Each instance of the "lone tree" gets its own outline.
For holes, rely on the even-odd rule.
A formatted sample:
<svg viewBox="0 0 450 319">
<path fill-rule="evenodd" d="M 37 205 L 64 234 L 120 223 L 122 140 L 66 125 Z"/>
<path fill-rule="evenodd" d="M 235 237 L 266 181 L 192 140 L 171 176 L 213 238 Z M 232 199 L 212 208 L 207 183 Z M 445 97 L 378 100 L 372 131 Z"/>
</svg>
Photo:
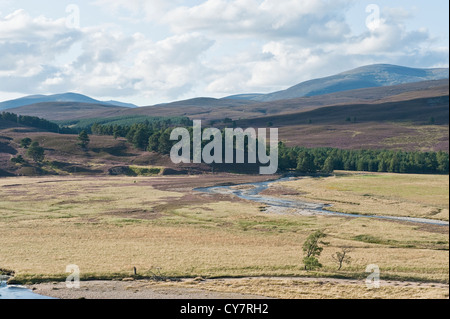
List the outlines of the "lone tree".
<svg viewBox="0 0 450 319">
<path fill-rule="evenodd" d="M 341 251 L 337 252 L 331 256 L 337 262 L 339 266 L 338 270 L 341 270 L 343 266 L 343 264 L 350 264 L 351 262 L 351 258 L 348 254 L 352 251 L 351 250 L 350 248 L 342 248 Z"/>
<path fill-rule="evenodd" d="M 323 231 L 319 230 L 312 234 L 308 237 L 303 245 L 303 251 L 305 255 L 303 259 L 304 267 L 305 265 L 305 270 L 312 270 L 317 269 L 322 267 L 318 259 L 321 254 L 324 248 L 319 245 L 329 245 L 321 240 L 327 236 Z"/>
<path fill-rule="evenodd" d="M 26 137 L 28 138 L 23 138 L 20 143 L 21 147 L 26 149 L 30 146 L 32 142 L 31 138 Z"/>
<path fill-rule="evenodd" d="M 90 139 L 86 131 L 84 130 L 79 134 L 78 139 L 81 142 L 78 145 L 82 147 L 83 149 L 87 148 L 88 144 L 90 143 Z"/>
<path fill-rule="evenodd" d="M 40 146 L 38 142 L 34 141 L 28 149 L 27 152 L 27 156 L 31 157 L 32 158 L 34 162 L 38 163 L 43 161 L 45 157 L 44 152 L 44 148 Z"/>
</svg>

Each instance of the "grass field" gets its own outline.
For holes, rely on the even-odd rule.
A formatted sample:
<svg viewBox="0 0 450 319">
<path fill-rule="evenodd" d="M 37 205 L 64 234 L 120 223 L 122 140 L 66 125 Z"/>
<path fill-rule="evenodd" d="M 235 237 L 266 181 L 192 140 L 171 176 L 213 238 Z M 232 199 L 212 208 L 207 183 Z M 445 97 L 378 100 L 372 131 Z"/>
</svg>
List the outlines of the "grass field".
<svg viewBox="0 0 450 319">
<path fill-rule="evenodd" d="M 449 221 L 449 176 L 443 175 L 411 175 L 364 173 L 338 172 L 331 178 L 307 178 L 282 184 L 286 187 L 292 188 L 301 193 L 304 199 L 323 202 L 334 205 L 332 210 L 345 213 L 356 214 L 413 217 L 428 218 Z"/>
<path fill-rule="evenodd" d="M 382 279 L 448 283 L 449 269 L 449 248 L 448 227 L 432 227 L 362 218 L 360 219 L 318 216 L 273 215 L 265 213 L 260 205 L 223 195 L 200 194 L 192 191 L 193 187 L 224 182 L 224 176 L 158 177 L 84 177 L 0 178 L 0 267 L 16 271 L 16 280 L 23 283 L 66 279 L 66 265 L 75 264 L 80 267 L 82 279 L 118 279 L 131 276 L 136 266 L 139 276 L 149 276 L 157 270 L 168 277 L 188 278 L 247 277 L 279 276 L 284 277 L 312 277 L 365 279 L 366 265 L 379 264 Z M 411 176 L 385 174 L 375 177 L 353 174 L 344 174 L 338 177 L 320 180 L 303 180 L 288 184 L 289 188 L 309 189 L 307 198 L 329 197 L 337 203 L 337 197 L 340 192 L 340 201 L 359 202 L 358 209 L 362 209 L 376 198 L 397 198 L 398 204 L 391 209 L 391 214 L 422 216 L 432 208 L 444 208 L 432 218 L 448 219 L 448 207 L 442 203 L 448 194 L 448 176 Z M 303 268 L 301 247 L 307 236 L 319 228 L 328 234 L 329 245 L 325 248 L 319 261 L 325 266 L 318 272 L 306 272 Z M 352 262 L 340 271 L 331 256 L 342 247 L 350 247 Z M 405 185 L 412 178 L 418 189 L 427 189 L 426 193 L 416 195 L 408 190 L 388 185 Z M 366 188 L 372 180 L 387 189 L 371 187 L 371 196 L 366 196 Z M 410 210 L 410 203 L 427 207 L 421 212 Z M 436 295 L 427 290 L 421 297 L 442 296 L 442 290 Z M 320 194 L 312 192 L 321 188 L 331 190 Z M 284 295 L 290 298 L 295 297 L 294 289 Z M 243 176 L 228 179 L 242 183 Z M 417 289 L 410 296 L 421 296 Z M 269 296 L 277 294 L 276 284 L 273 292 Z"/>
<path fill-rule="evenodd" d="M 368 289 L 361 281 L 351 280 L 329 279 L 301 278 L 244 278 L 240 279 L 221 279 L 201 281 L 197 280 L 186 280 L 181 283 L 154 283 L 141 285 L 141 288 L 149 287 L 153 288 L 174 287 L 196 288 L 216 292 L 238 293 L 267 296 L 271 298 L 292 299 L 332 299 L 337 297 L 343 299 L 384 299 L 388 298 L 397 299 L 444 299 L 448 298 L 448 286 L 436 284 L 417 284 L 397 282 L 389 282 L 382 284 L 379 289 Z M 133 289 L 140 289 L 139 285 L 134 285 Z"/>
</svg>

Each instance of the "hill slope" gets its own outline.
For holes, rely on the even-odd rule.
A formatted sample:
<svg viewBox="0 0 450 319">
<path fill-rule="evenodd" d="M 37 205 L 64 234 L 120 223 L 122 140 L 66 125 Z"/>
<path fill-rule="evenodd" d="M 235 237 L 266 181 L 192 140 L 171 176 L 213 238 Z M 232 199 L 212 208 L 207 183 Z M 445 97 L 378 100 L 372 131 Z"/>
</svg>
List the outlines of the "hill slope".
<svg viewBox="0 0 450 319">
<path fill-rule="evenodd" d="M 281 91 L 259 96 L 249 95 L 250 99 L 256 101 L 272 101 L 302 97 L 314 96 L 365 88 L 390 86 L 432 80 L 449 79 L 449 69 L 420 69 L 384 64 L 377 64 L 362 67 L 332 76 L 307 81 L 294 86 L 286 90 Z"/>
<path fill-rule="evenodd" d="M 97 104 L 107 106 L 115 106 L 131 108 L 135 108 L 136 106 L 132 104 L 119 102 L 115 101 L 106 101 L 108 102 L 99 101 L 84 95 L 75 93 L 63 93 L 65 94 L 47 95 L 36 95 L 28 96 L 21 98 L 0 103 L 0 110 L 5 110 L 39 103 L 43 103 L 56 102 L 60 103 L 63 102 L 82 103 Z"/>
<path fill-rule="evenodd" d="M 220 106 L 220 104 L 212 104 L 209 108 L 204 105 L 197 107 L 195 103 L 182 105 L 178 104 L 174 108 L 169 105 L 144 107 L 136 109 L 126 110 L 122 113 L 129 115 L 134 114 L 150 115 L 159 116 L 163 115 L 178 116 L 187 116 L 192 119 L 196 119 L 220 121 L 228 117 L 234 120 L 255 118 L 270 115 L 293 113 L 315 109 L 327 106 L 337 105 L 364 104 L 391 102 L 400 102 L 415 99 L 448 96 L 449 92 L 449 84 L 448 80 L 440 80 L 438 81 L 429 81 L 386 87 L 369 88 L 328 94 L 319 96 L 255 103 L 247 105 L 243 104 L 232 106 Z"/>
<path fill-rule="evenodd" d="M 345 124 L 345 122 L 376 122 L 380 123 L 387 122 L 401 122 L 411 124 L 425 125 L 430 124 L 430 119 L 433 118 L 433 124 L 438 125 L 449 125 L 449 95 L 446 96 L 415 99 L 398 102 L 388 102 L 368 104 L 358 104 L 327 106 L 308 111 L 263 117 L 259 118 L 238 121 L 238 125 L 245 127 L 265 127 L 269 121 L 276 127 L 282 127 L 294 125 L 311 123 L 330 124 Z"/>
<path fill-rule="evenodd" d="M 422 98 L 445 96 L 449 94 L 449 85 L 448 80 L 440 80 L 436 81 L 429 81 L 386 87 L 369 88 L 335 93 L 325 95 L 267 102 L 248 102 L 241 100 L 222 100 L 207 98 L 200 98 L 160 105 L 136 108 L 132 109 L 85 103 L 63 103 L 59 102 L 41 103 L 8 110 L 17 114 L 41 117 L 53 121 L 77 120 L 102 117 L 107 118 L 122 116 L 185 116 L 195 119 L 220 121 L 228 117 L 234 120 L 256 118 L 268 115 L 284 114 L 310 110 L 326 106 L 349 104 L 364 104 L 401 101 Z"/>
<path fill-rule="evenodd" d="M 101 104 L 70 102 L 43 102 L 10 109 L 6 111 L 21 115 L 35 116 L 47 119 L 51 121 L 75 119 L 95 118 L 104 117 L 110 117 L 119 115 L 123 110 L 127 110 L 129 108 L 105 105 Z"/>
</svg>

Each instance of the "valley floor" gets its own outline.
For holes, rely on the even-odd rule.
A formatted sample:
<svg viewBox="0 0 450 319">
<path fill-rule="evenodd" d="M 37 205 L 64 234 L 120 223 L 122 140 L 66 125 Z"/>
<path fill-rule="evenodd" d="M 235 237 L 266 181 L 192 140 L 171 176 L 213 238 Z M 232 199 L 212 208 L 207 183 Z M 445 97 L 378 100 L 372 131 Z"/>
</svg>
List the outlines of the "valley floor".
<svg viewBox="0 0 450 319">
<path fill-rule="evenodd" d="M 0 179 L 0 269 L 15 270 L 14 282 L 29 285 L 38 284 L 36 292 L 51 295 L 65 292 L 58 286 L 65 284 L 67 265 L 78 265 L 81 279 L 91 293 L 80 297 L 105 296 L 96 280 L 106 280 L 126 297 L 130 292 L 157 289 L 185 289 L 276 298 L 448 298 L 449 264 L 449 226 L 431 226 L 366 218 L 333 217 L 316 215 L 271 214 L 267 206 L 236 198 L 228 194 L 205 194 L 192 190 L 197 187 L 262 181 L 267 177 L 224 174 L 194 176 L 120 177 L 20 177 Z M 448 221 L 448 176 L 377 174 L 338 172 L 334 177 L 299 180 L 276 184 L 268 190 L 274 196 L 325 202 L 333 205 L 332 209 L 342 212 L 380 214 L 389 209 L 390 215 L 432 218 Z M 302 245 L 308 235 L 319 229 L 327 233 L 327 243 L 320 258 L 323 268 L 318 271 L 304 271 Z M 369 274 L 365 272 L 367 265 L 379 265 L 381 279 L 385 284 L 379 289 L 368 291 L 364 282 Z M 350 249 L 351 263 L 339 270 L 332 256 L 344 247 Z M 151 280 L 155 275 L 159 278 L 181 280 L 157 282 Z M 121 281 L 133 277 L 136 281 Z M 132 275 L 135 267 L 138 275 Z"/>
<path fill-rule="evenodd" d="M 177 282 L 158 282 L 145 280 L 129 281 L 94 281 L 80 282 L 80 289 L 68 289 L 65 283 L 52 282 L 32 285 L 28 287 L 35 293 L 59 299 L 186 299 L 263 299 L 267 298 L 284 299 L 331 299 L 335 298 L 350 299 L 378 299 L 382 298 L 399 299 L 448 299 L 449 286 L 445 284 L 393 281 L 381 281 L 379 289 L 368 289 L 365 282 L 360 280 L 304 278 L 296 278 L 272 277 L 266 278 L 254 277 L 252 278 L 199 279 L 184 279 Z"/>
</svg>

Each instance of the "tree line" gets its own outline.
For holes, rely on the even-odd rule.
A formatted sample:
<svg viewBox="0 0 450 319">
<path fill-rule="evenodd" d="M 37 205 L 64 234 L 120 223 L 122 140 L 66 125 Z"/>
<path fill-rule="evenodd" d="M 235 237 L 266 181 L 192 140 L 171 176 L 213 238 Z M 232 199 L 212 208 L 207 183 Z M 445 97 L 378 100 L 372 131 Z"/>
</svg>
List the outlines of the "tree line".
<svg viewBox="0 0 450 319">
<path fill-rule="evenodd" d="M 330 173 L 337 170 L 377 172 L 402 173 L 431 174 L 449 174 L 449 154 L 443 151 L 435 152 L 428 152 L 388 150 L 346 150 L 330 148 L 317 148 L 309 149 L 302 147 L 287 147 L 281 143 L 279 149 L 279 164 L 281 170 L 294 169 L 302 173 Z"/>
<path fill-rule="evenodd" d="M 84 119 L 68 120 L 60 121 L 56 122 L 61 126 L 69 127 L 80 130 L 85 130 L 89 133 L 93 133 L 90 131 L 93 125 L 97 126 L 100 125 L 104 126 L 103 129 L 113 128 L 114 126 L 121 127 L 128 127 L 134 124 L 145 123 L 157 123 L 155 122 L 163 123 L 168 126 L 169 125 L 190 125 L 191 121 L 187 117 L 177 116 L 170 117 L 158 116 L 135 115 L 131 115 L 127 116 L 123 116 L 100 118 L 92 118 Z"/>
<path fill-rule="evenodd" d="M 170 141 L 170 135 L 175 125 L 181 124 L 181 126 L 188 126 L 193 124 L 187 117 L 174 123 L 169 119 L 158 121 L 146 121 L 143 123 L 137 123 L 130 126 L 118 125 L 103 125 L 96 123 L 91 127 L 91 133 L 98 135 L 108 135 L 117 138 L 121 137 L 126 139 L 137 149 L 157 152 L 163 154 L 169 154 L 174 143 L 173 141 Z"/>
<path fill-rule="evenodd" d="M 280 141 L 279 146 L 279 167 L 281 171 L 287 171 L 294 170 L 300 173 L 310 174 L 321 173 L 331 173 L 336 170 L 379 172 L 429 174 L 449 174 L 449 154 L 443 151 L 435 152 L 404 151 L 394 150 L 347 150 L 331 148 L 319 148 L 289 147 Z M 111 135 L 116 138 L 121 137 L 125 138 L 138 149 L 156 152 L 163 154 L 170 154 L 171 148 L 178 141 L 170 141 L 170 135 L 173 129 L 173 124 L 169 122 L 147 122 L 127 126 L 94 124 L 91 129 L 94 134 Z M 186 127 L 192 134 L 192 127 Z M 249 139 L 246 139 L 246 147 Z"/>
<path fill-rule="evenodd" d="M 432 174 L 449 174 L 449 154 L 443 151 L 435 152 L 430 152 L 387 150 L 347 150 L 331 148 L 318 148 L 288 147 L 280 141 L 279 146 L 279 167 L 281 171 L 295 170 L 300 173 L 310 174 L 319 173 L 331 173 L 335 170 L 378 172 Z M 112 124 L 102 125 L 95 122 L 87 132 L 99 135 L 106 135 L 126 138 L 135 148 L 168 155 L 176 141 L 170 141 L 170 135 L 174 127 L 185 126 L 192 134 L 192 123 L 190 119 L 181 117 L 175 118 L 155 118 L 152 121 L 146 120 L 142 123 L 137 123 L 130 125 L 122 125 Z M 80 133 L 66 127 L 61 127 L 57 124 L 38 117 L 18 115 L 10 112 L 1 112 L 0 119 L 56 133 L 69 134 Z M 245 148 L 248 144 L 248 140 L 246 139 Z"/>
<path fill-rule="evenodd" d="M 16 123 L 17 124 L 31 127 L 41 129 L 45 131 L 56 133 L 65 134 L 73 134 L 77 132 L 67 127 L 61 127 L 55 123 L 39 117 L 31 116 L 18 115 L 14 113 L 8 112 L 2 112 L 0 115 L 0 120 L 2 120 Z"/>
<path fill-rule="evenodd" d="M 102 119 L 101 120 L 108 123 L 104 125 L 99 124 L 100 119 L 88 119 L 68 121 L 63 121 L 59 124 L 39 117 L 19 115 L 9 112 L 2 112 L 0 115 L 0 120 L 11 122 L 22 125 L 36 128 L 55 133 L 66 134 L 78 134 L 83 131 L 94 134 L 101 135 L 113 135 L 125 137 L 130 129 L 134 127 L 139 123 L 141 116 L 126 116 Z M 177 126 L 192 126 L 192 121 L 186 117 L 148 117 L 148 115 L 142 123 L 146 128 L 152 130 Z"/>
</svg>

